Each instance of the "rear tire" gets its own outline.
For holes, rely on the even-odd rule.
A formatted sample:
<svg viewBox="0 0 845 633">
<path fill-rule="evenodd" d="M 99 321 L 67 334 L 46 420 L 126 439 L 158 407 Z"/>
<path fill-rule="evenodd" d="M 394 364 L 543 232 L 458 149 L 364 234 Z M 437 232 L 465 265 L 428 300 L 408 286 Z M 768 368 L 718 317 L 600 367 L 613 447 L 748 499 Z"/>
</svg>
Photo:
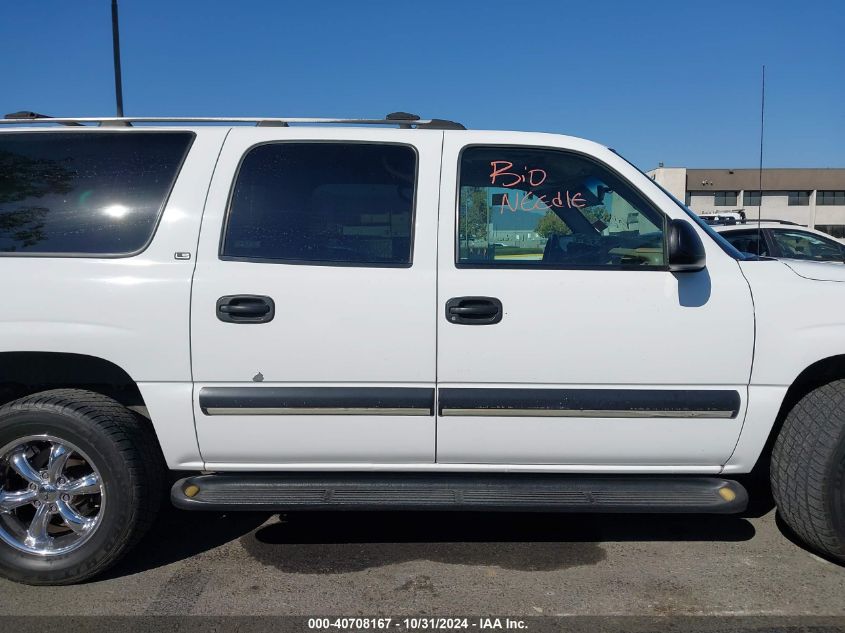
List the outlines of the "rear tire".
<svg viewBox="0 0 845 633">
<path fill-rule="evenodd" d="M 771 468 L 772 489 L 780 514 L 790 528 L 810 547 L 823 555 L 840 562 L 845 562 L 845 380 L 837 380 L 814 389 L 797 402 L 787 416 L 773 448 Z"/>
<path fill-rule="evenodd" d="M 99 393 L 73 389 L 60 389 L 33 394 L 0 407 L 0 511 L 6 498 L 6 512 L 0 514 L 0 575 L 15 581 L 35 585 L 62 585 L 80 582 L 101 573 L 114 564 L 138 542 L 154 521 L 160 505 L 166 472 L 160 449 L 154 436 L 140 417 L 114 400 Z M 48 469 L 51 452 L 62 453 L 57 444 L 72 450 L 63 486 L 51 487 L 53 480 L 60 481 Z M 99 492 L 82 492 L 80 497 L 62 493 L 82 472 L 99 484 Z M 42 505 L 50 505 L 43 518 L 48 523 L 39 530 L 34 515 Z M 66 517 L 85 519 L 86 525 L 72 530 Z M 21 503 L 28 489 L 39 498 L 31 503 Z M 44 484 L 32 483 L 39 471 Z M 32 539 L 31 534 L 40 533 L 43 538 Z M 29 479 L 20 475 L 29 471 Z"/>
</svg>

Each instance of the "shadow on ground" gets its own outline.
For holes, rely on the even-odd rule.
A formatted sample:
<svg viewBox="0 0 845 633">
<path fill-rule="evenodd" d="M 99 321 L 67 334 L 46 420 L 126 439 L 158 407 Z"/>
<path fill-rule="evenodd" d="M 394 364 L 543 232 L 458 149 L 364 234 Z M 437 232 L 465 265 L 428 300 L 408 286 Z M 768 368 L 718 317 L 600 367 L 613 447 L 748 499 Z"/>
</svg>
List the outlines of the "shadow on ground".
<svg viewBox="0 0 845 633">
<path fill-rule="evenodd" d="M 682 515 L 660 515 L 434 512 L 307 512 L 283 514 L 269 522 L 273 514 L 249 512 L 188 512 L 169 507 L 164 510 L 149 534 L 124 560 L 100 579 L 130 575 L 174 563 L 237 540 L 248 554 L 257 561 L 289 573 L 312 574 L 345 573 L 409 561 L 420 560 L 528 571 L 550 571 L 599 563 L 607 557 L 600 543 L 619 541 L 744 541 L 752 538 L 756 530 L 746 519 L 734 516 Z"/>
<path fill-rule="evenodd" d="M 258 561 L 289 573 L 316 574 L 346 573 L 408 561 L 423 560 L 474 566 L 490 566 L 523 571 L 550 571 L 599 563 L 606 557 L 601 542 L 622 541 L 743 541 L 753 537 L 756 531 L 747 520 L 738 517 L 661 515 L 593 515 L 514 513 L 404 513 L 331 512 L 327 513 L 290 513 L 241 538 L 243 548 Z"/>
<path fill-rule="evenodd" d="M 151 530 L 138 545 L 117 565 L 97 579 L 102 580 L 139 573 L 183 560 L 223 545 L 251 533 L 274 515 L 269 513 L 245 512 L 220 513 L 216 512 L 192 512 L 177 510 L 168 503 L 163 508 Z"/>
</svg>

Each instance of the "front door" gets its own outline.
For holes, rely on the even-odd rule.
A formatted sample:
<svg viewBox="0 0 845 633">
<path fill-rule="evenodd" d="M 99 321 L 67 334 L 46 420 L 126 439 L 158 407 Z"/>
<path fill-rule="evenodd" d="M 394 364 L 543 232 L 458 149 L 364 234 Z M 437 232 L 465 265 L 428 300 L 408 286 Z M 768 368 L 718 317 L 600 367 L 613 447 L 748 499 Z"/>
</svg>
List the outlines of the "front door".
<svg viewBox="0 0 845 633">
<path fill-rule="evenodd" d="M 536 143 L 504 144 L 502 134 L 445 133 L 440 218 L 438 317 L 438 462 L 533 465 L 539 468 L 658 470 L 682 467 L 690 471 L 715 471 L 730 456 L 742 426 L 752 357 L 753 311 L 749 289 L 734 260 L 704 234 L 708 269 L 694 273 L 670 273 L 666 265 L 666 223 L 669 217 L 686 217 L 683 211 L 636 169 L 607 149 L 575 138 L 563 147 L 549 146 L 549 136 L 536 135 Z"/>
<path fill-rule="evenodd" d="M 434 424 L 437 200 L 442 132 L 357 129 L 275 128 L 236 129 L 227 137 L 212 184 L 203 221 L 193 287 L 191 320 L 196 430 L 203 458 L 212 468 L 296 468 L 314 464 L 361 467 L 371 463 L 433 463 L 436 430 Z"/>
</svg>

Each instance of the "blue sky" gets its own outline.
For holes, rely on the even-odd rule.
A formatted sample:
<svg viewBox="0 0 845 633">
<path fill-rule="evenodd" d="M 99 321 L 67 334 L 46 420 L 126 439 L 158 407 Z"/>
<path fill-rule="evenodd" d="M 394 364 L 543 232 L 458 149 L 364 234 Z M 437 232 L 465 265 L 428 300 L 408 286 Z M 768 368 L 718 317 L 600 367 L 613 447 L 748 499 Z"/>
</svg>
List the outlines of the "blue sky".
<svg viewBox="0 0 845 633">
<path fill-rule="evenodd" d="M 137 115 L 241 115 L 373 117 L 399 110 L 461 121 L 471 128 L 551 131 L 587 137 L 612 146 L 644 169 L 665 165 L 753 167 L 758 161 L 760 68 L 767 65 L 766 166 L 845 166 L 845 3 L 835 0 L 698 2 L 652 0 L 620 2 L 421 0 L 414 2 L 239 0 L 120 0 L 125 111 Z M 113 115 L 114 109 L 109 0 L 38 0 L 4 13 L 0 28 L 3 69 L 0 84 L 0 114 L 25 109 L 56 115 Z"/>
</svg>

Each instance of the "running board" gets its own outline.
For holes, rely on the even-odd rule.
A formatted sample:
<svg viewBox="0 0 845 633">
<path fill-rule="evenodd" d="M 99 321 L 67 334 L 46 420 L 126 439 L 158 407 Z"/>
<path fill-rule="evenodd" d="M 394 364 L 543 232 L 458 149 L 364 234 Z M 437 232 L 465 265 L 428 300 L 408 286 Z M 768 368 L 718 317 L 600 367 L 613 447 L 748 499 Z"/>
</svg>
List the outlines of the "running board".
<svg viewBox="0 0 845 633">
<path fill-rule="evenodd" d="M 748 500 L 746 489 L 735 481 L 712 477 L 668 476 L 594 476 L 498 474 L 494 475 L 471 474 L 383 473 L 285 473 L 263 474 L 227 473 L 187 477 L 176 482 L 171 491 L 172 502 L 180 509 L 221 511 L 244 510 L 284 511 L 303 510 L 438 510 L 651 513 L 737 513 L 745 510 Z"/>
</svg>

